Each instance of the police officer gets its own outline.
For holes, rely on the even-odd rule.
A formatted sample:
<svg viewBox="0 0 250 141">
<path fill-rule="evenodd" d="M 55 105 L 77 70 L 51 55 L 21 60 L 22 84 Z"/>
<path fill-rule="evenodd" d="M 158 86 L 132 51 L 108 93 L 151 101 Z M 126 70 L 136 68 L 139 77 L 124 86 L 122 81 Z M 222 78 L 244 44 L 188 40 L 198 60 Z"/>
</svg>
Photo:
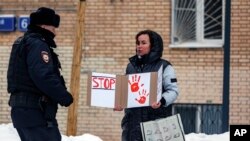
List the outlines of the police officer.
<svg viewBox="0 0 250 141">
<path fill-rule="evenodd" d="M 9 104 L 11 107 L 11 116 L 13 124 L 17 131 L 22 141 L 61 141 L 61 137 L 56 118 L 57 109 L 59 104 L 66 107 L 70 105 L 73 101 L 72 95 L 67 91 L 64 80 L 60 73 L 61 66 L 57 55 L 52 49 L 57 47 L 54 38 L 56 34 L 55 28 L 59 27 L 60 17 L 54 10 L 42 6 L 30 14 L 30 23 L 28 27 L 28 31 L 21 37 L 18 38 L 13 44 L 9 62 L 7 77 L 8 81 L 8 91 L 10 94 Z"/>
</svg>

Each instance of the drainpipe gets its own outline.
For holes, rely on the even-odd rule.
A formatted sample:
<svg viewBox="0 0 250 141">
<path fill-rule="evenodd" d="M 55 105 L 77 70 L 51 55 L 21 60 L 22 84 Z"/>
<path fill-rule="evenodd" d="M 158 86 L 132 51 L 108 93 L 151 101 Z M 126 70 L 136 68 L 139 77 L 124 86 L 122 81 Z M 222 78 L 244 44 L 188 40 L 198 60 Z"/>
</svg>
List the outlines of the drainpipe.
<svg viewBox="0 0 250 141">
<path fill-rule="evenodd" d="M 225 32 L 224 47 L 224 61 L 223 86 L 223 96 L 222 115 L 222 133 L 227 132 L 229 129 L 229 109 L 230 103 L 229 105 L 230 91 L 230 37 L 231 19 L 231 0 L 226 0 L 225 11 Z"/>
</svg>

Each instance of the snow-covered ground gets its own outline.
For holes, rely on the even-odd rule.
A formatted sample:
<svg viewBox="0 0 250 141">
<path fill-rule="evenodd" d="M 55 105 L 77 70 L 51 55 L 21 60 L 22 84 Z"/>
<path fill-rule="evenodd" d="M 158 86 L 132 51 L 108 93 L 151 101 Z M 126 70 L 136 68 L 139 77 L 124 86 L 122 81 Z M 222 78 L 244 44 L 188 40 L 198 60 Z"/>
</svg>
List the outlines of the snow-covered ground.
<svg viewBox="0 0 250 141">
<path fill-rule="evenodd" d="M 208 135 L 201 133 L 200 134 L 192 133 L 185 135 L 186 141 L 229 141 L 229 132 L 224 132 L 226 133 L 220 134 Z M 10 124 L 0 124 L 0 141 L 20 141 L 19 137 L 16 131 L 13 127 L 12 123 L 8 123 Z M 91 134 L 82 134 L 84 135 L 76 136 L 68 136 L 62 135 L 62 141 L 103 141 L 101 138 Z"/>
</svg>

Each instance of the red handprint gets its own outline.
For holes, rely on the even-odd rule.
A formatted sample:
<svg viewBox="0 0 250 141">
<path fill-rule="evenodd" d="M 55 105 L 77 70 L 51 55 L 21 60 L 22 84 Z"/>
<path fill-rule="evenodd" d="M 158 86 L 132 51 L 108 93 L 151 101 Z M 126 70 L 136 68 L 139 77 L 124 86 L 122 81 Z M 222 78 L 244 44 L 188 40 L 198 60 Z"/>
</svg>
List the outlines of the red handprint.
<svg viewBox="0 0 250 141">
<path fill-rule="evenodd" d="M 132 92 L 137 92 L 139 89 L 139 87 L 140 75 L 137 79 L 137 75 L 133 75 L 135 76 L 132 76 L 132 85 L 129 79 L 128 83 L 129 83 L 131 87 L 130 88 Z M 143 85 L 144 84 L 140 85 L 143 86 Z"/>
<path fill-rule="evenodd" d="M 148 98 L 149 92 L 148 95 L 145 89 L 142 90 L 142 95 L 139 90 L 139 94 L 140 98 L 138 99 L 136 98 L 135 100 L 139 102 L 137 103 L 144 104 L 146 101 L 147 96 Z"/>
</svg>

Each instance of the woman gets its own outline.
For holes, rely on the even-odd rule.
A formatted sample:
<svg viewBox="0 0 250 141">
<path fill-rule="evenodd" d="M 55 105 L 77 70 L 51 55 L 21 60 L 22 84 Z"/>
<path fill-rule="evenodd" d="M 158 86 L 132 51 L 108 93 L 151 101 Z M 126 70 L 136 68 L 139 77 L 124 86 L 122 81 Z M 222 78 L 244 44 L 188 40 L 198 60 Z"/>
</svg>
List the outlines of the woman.
<svg viewBox="0 0 250 141">
<path fill-rule="evenodd" d="M 155 102 L 150 105 L 152 106 L 133 108 L 126 108 L 125 111 L 125 116 L 124 116 L 121 124 L 122 128 L 122 141 L 142 141 L 142 135 L 140 127 L 140 122 L 143 122 L 153 120 L 160 118 L 166 117 L 171 115 L 171 104 L 177 99 L 178 93 L 177 81 L 174 70 L 171 64 L 167 60 L 161 59 L 163 51 L 163 42 L 161 36 L 157 33 L 153 31 L 149 30 L 145 30 L 139 32 L 136 36 L 136 55 L 132 56 L 129 60 L 130 61 L 126 69 L 126 74 L 142 73 L 147 72 L 154 72 L 158 71 L 161 66 L 163 66 L 163 80 L 162 87 L 163 89 L 162 94 L 162 98 L 159 102 Z M 119 111 L 123 109 L 118 106 L 114 109 Z"/>
</svg>

